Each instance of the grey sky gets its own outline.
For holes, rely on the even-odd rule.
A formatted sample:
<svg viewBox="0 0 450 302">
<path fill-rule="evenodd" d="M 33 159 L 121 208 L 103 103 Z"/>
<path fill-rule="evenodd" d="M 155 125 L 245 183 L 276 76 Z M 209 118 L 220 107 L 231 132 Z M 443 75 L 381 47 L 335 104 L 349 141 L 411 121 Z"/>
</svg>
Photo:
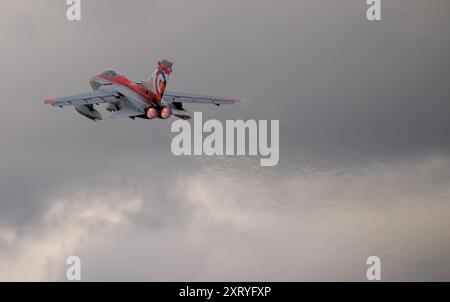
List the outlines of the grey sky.
<svg viewBox="0 0 450 302">
<path fill-rule="evenodd" d="M 57 280 L 64 277 L 65 257 L 78 253 L 83 259 L 84 276 L 89 280 L 365 280 L 365 258 L 378 252 L 386 263 L 385 277 L 390 280 L 446 280 L 450 279 L 448 227 L 450 166 L 449 113 L 450 31 L 447 0 L 412 0 L 382 1 L 382 22 L 369 23 L 365 18 L 366 1 L 349 0 L 333 1 L 216 1 L 196 0 L 184 1 L 98 0 L 82 1 L 82 22 L 67 22 L 65 1 L 4 0 L 0 4 L 1 72 L 0 127 L 0 280 Z M 43 99 L 89 91 L 88 78 L 108 67 L 116 68 L 132 79 L 143 79 L 151 73 L 157 59 L 166 58 L 174 62 L 174 72 L 168 87 L 172 90 L 215 95 L 233 95 L 244 99 L 240 106 L 222 108 L 189 106 L 190 111 L 202 110 L 205 119 L 280 119 L 280 166 L 262 169 L 255 158 L 175 158 L 170 151 L 170 121 L 118 120 L 93 123 L 69 108 L 59 109 L 43 106 Z"/>
</svg>

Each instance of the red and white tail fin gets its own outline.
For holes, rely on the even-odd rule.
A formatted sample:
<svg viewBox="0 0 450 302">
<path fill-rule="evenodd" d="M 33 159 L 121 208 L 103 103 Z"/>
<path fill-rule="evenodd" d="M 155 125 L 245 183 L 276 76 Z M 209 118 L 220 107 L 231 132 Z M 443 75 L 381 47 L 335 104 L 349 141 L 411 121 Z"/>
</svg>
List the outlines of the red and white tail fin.
<svg viewBox="0 0 450 302">
<path fill-rule="evenodd" d="M 161 100 L 164 94 L 165 89 L 171 73 L 172 73 L 172 69 L 173 63 L 167 60 L 161 60 L 163 61 L 158 61 L 158 65 L 154 72 L 152 74 L 150 78 L 150 84 L 153 91 L 155 93 L 159 100 Z"/>
</svg>

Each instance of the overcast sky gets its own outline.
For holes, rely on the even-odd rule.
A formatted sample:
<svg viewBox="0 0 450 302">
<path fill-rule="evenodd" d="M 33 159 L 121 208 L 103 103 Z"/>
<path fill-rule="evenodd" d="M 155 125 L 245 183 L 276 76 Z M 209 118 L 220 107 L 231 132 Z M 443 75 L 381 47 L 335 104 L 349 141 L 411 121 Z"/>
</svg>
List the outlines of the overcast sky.
<svg viewBox="0 0 450 302">
<path fill-rule="evenodd" d="M 66 257 L 77 254 L 82 260 L 82 280 L 211 281 L 261 280 L 265 281 L 366 280 L 366 258 L 374 254 L 382 258 L 382 280 L 450 280 L 450 138 L 450 57 L 449 1 L 445 0 L 382 0 L 382 21 L 367 22 L 365 0 L 295 0 L 291 1 L 227 0 L 152 1 L 82 0 L 82 21 L 67 22 L 65 1 L 2 0 L 0 4 L 0 85 L 1 89 L 0 132 L 0 280 L 65 280 Z M 137 81 L 149 76 L 159 58 L 174 61 L 174 71 L 167 88 L 171 90 L 214 95 L 232 95 L 243 99 L 242 105 L 229 107 L 188 106 L 189 111 L 202 111 L 205 119 L 260 119 L 280 120 L 280 164 L 275 167 L 260 167 L 257 157 L 174 157 L 170 151 L 172 121 L 108 120 L 94 123 L 69 108 L 60 109 L 44 106 L 43 99 L 90 91 L 89 78 L 111 66 Z"/>
</svg>

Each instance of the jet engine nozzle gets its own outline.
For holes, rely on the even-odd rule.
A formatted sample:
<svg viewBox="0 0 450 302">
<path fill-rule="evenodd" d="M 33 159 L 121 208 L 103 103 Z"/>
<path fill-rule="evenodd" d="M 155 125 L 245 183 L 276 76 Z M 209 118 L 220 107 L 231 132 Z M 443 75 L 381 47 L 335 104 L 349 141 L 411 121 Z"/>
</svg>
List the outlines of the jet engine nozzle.
<svg viewBox="0 0 450 302">
<path fill-rule="evenodd" d="M 158 111 L 154 108 L 149 108 L 146 113 L 147 118 L 149 119 L 153 119 L 158 117 Z"/>
<path fill-rule="evenodd" d="M 160 113 L 160 117 L 163 119 L 168 119 L 172 114 L 172 110 L 170 108 L 166 107 L 162 108 L 162 109 Z"/>
</svg>

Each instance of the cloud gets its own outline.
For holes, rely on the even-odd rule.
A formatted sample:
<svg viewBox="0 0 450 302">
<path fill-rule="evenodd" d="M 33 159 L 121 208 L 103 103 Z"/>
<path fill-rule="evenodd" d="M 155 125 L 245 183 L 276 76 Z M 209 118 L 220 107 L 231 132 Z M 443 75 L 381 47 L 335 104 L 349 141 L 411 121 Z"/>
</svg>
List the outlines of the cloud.
<svg viewBox="0 0 450 302">
<path fill-rule="evenodd" d="M 181 173 L 158 196 L 154 194 L 155 181 L 148 187 L 146 179 L 133 186 L 127 185 L 118 190 L 111 190 L 109 184 L 97 185 L 96 189 L 86 189 L 81 193 L 52 200 L 40 223 L 20 233 L 5 228 L 0 230 L 2 251 L 0 266 L 0 280 L 64 280 L 65 259 L 73 254 L 81 257 L 83 280 L 212 281 L 259 280 L 264 281 L 365 280 L 366 258 L 374 254 L 382 258 L 383 280 L 450 280 L 448 256 L 450 252 L 450 239 L 448 233 L 450 160 L 444 157 L 430 156 L 419 161 L 393 165 L 372 164 L 358 167 L 330 169 L 311 167 L 300 167 L 286 174 L 273 169 L 252 168 L 246 159 L 238 159 L 241 165 L 230 165 L 229 159 L 201 162 L 202 169 L 189 175 Z M 158 202 L 162 196 L 167 196 L 162 200 L 174 200 L 170 206 Z M 160 223 L 151 223 L 159 218 Z"/>
<path fill-rule="evenodd" d="M 64 267 L 66 259 L 76 247 L 83 244 L 87 241 L 93 240 L 100 241 L 118 228 L 129 223 L 129 218 L 142 208 L 142 200 L 124 197 L 120 194 L 115 193 L 102 196 L 83 196 L 82 194 L 50 201 L 50 207 L 38 225 L 21 232 L 6 228 L 0 229 L 0 244 L 2 248 L 0 254 L 0 281 L 44 281 L 61 279 L 64 275 Z"/>
<path fill-rule="evenodd" d="M 365 280 L 365 259 L 371 255 L 381 256 L 384 264 L 384 280 L 433 280 L 450 278 L 449 267 L 446 261 L 450 246 L 449 236 L 446 230 L 449 226 L 447 218 L 450 212 L 450 206 L 447 202 L 450 196 L 449 177 L 449 160 L 432 156 L 417 162 L 390 166 L 378 164 L 367 166 L 328 170 L 304 169 L 285 175 L 259 175 L 256 171 L 228 168 L 220 172 L 210 167 L 183 183 L 187 189 L 184 198 L 196 207 L 195 229 L 205 235 L 205 240 L 213 243 L 197 278 L 201 280 L 232 280 L 291 281 L 326 280 L 330 281 Z"/>
</svg>

